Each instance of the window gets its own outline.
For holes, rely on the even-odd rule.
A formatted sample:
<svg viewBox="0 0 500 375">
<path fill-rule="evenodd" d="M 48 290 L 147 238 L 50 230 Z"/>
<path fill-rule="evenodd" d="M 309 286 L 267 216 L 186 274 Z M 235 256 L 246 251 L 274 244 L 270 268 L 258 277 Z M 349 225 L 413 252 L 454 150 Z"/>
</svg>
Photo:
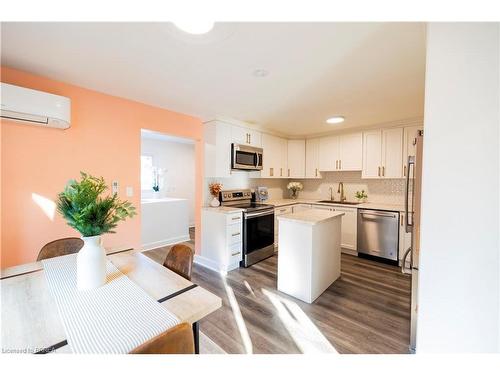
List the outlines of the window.
<svg viewBox="0 0 500 375">
<path fill-rule="evenodd" d="M 141 155 L 141 190 L 152 190 L 153 184 L 153 157 L 150 155 Z"/>
</svg>

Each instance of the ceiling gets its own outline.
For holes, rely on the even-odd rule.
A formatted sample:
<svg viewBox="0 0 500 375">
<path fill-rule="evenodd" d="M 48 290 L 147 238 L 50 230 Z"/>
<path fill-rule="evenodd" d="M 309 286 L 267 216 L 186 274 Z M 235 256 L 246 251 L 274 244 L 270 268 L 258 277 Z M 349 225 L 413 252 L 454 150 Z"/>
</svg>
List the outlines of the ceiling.
<svg viewBox="0 0 500 375">
<path fill-rule="evenodd" d="M 212 31 L 204 35 L 188 35 L 169 23 L 2 23 L 1 64 L 102 92 L 197 116 L 203 119 L 230 118 L 255 124 L 267 129 L 291 136 L 318 134 L 340 129 L 360 127 L 423 116 L 425 61 L 425 23 L 217 23 Z M 344 115 L 347 121 L 340 125 L 327 125 L 324 120 L 334 115 Z M 255 69 L 264 69 L 268 74 L 264 77 L 254 76 Z"/>
</svg>

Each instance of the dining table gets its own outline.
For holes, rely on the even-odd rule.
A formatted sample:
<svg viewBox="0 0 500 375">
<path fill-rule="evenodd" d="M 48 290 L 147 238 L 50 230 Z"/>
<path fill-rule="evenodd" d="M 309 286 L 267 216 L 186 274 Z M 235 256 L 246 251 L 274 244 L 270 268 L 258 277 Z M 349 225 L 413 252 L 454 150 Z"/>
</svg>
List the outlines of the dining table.
<svg viewBox="0 0 500 375">
<path fill-rule="evenodd" d="M 1 339 L 2 353 L 31 353 L 35 354 L 58 353 L 72 353 L 71 343 L 69 343 L 56 305 L 47 283 L 42 262 L 34 262 L 8 268 L 2 270 L 0 283 L 1 291 Z M 107 259 L 121 272 L 182 322 L 187 322 L 192 325 L 195 345 L 195 352 L 199 354 L 199 321 L 222 306 L 221 298 L 154 261 L 137 249 L 115 249 L 107 251 Z"/>
</svg>

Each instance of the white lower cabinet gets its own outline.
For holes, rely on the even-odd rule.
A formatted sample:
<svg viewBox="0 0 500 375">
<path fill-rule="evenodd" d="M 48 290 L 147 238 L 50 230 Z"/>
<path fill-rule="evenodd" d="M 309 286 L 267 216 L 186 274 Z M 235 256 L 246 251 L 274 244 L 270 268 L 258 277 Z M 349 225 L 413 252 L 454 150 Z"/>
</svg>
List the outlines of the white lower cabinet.
<svg viewBox="0 0 500 375">
<path fill-rule="evenodd" d="M 340 206 L 334 206 L 335 211 L 344 212 L 345 216 L 342 216 L 341 238 L 341 242 L 342 252 L 354 255 L 357 255 L 357 208 L 353 208 Z"/>
<path fill-rule="evenodd" d="M 200 255 L 195 255 L 195 262 L 218 272 L 226 272 L 238 268 L 242 259 L 242 212 L 233 212 L 229 213 L 215 209 L 204 209 L 202 212 L 202 243 Z"/>
<path fill-rule="evenodd" d="M 274 246 L 276 249 L 278 245 L 279 233 L 279 229 L 278 216 L 291 213 L 293 212 L 293 210 L 292 206 L 287 206 L 283 207 L 279 207 L 275 208 L 274 213 L 275 213 L 274 230 Z"/>
</svg>

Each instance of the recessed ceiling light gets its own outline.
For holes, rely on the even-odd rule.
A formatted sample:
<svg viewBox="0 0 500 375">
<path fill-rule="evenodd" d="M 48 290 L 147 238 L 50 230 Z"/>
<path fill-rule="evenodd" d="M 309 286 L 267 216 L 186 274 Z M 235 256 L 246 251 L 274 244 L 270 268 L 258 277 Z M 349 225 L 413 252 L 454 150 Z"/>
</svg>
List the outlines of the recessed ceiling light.
<svg viewBox="0 0 500 375">
<path fill-rule="evenodd" d="M 345 118 L 342 116 L 334 116 L 332 117 L 327 119 L 326 122 L 329 124 L 336 124 L 341 123 L 345 121 Z"/>
<path fill-rule="evenodd" d="M 185 32 L 192 34 L 205 34 L 212 30 L 214 26 L 214 22 L 210 21 L 190 20 L 185 20 L 187 21 L 174 22 L 174 25 Z"/>
<path fill-rule="evenodd" d="M 257 77 L 266 77 L 269 73 L 270 72 L 264 69 L 256 69 L 253 71 L 253 75 Z"/>
</svg>

